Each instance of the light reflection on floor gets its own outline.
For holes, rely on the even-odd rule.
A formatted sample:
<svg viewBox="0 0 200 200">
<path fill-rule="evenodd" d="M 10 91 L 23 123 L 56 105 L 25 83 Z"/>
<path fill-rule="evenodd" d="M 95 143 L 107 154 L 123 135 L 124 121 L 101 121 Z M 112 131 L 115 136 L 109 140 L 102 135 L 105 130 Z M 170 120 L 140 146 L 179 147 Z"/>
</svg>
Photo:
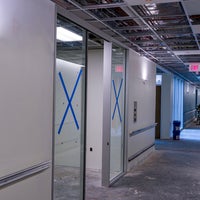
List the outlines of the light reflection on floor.
<svg viewBox="0 0 200 200">
<path fill-rule="evenodd" d="M 197 140 L 200 140 L 200 129 L 183 129 L 180 134 L 180 139 Z"/>
</svg>

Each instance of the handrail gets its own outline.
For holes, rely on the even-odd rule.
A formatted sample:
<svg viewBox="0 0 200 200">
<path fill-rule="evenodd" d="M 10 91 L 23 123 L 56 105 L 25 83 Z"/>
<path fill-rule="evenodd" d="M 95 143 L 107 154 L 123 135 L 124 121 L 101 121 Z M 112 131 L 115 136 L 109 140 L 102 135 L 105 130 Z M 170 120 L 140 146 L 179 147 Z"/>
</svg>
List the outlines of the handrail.
<svg viewBox="0 0 200 200">
<path fill-rule="evenodd" d="M 7 185 L 15 182 L 28 177 L 34 175 L 38 173 L 40 173 L 45 170 L 49 168 L 50 168 L 51 161 L 46 161 L 28 168 L 25 169 L 0 178 L 0 187 L 5 187 Z"/>
<path fill-rule="evenodd" d="M 196 111 L 196 109 L 193 109 L 189 111 L 186 111 L 182 114 L 191 113 L 192 113 Z"/>
<path fill-rule="evenodd" d="M 130 133 L 129 136 L 130 137 L 134 136 L 140 133 L 153 128 L 158 124 L 156 123 L 154 123 L 154 124 L 141 129 L 139 129 Z"/>
</svg>

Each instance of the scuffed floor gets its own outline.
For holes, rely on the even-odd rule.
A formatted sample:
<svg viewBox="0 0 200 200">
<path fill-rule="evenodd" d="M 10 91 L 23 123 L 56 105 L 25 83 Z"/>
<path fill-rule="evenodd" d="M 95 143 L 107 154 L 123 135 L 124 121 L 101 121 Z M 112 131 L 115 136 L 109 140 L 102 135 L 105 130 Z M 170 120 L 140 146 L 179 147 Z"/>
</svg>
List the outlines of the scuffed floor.
<svg viewBox="0 0 200 200">
<path fill-rule="evenodd" d="M 188 140 L 183 139 L 179 141 L 167 140 L 161 141 L 163 140 L 156 141 L 156 150 L 145 162 L 128 173 L 118 182 L 110 188 L 100 187 L 98 180 L 99 178 L 93 173 L 88 173 L 87 177 L 86 200 L 199 200 L 200 198 L 200 141 Z"/>
<path fill-rule="evenodd" d="M 54 188 L 54 200 L 79 200 L 80 194 L 80 172 L 79 168 L 75 168 L 62 166 L 57 166 L 55 167 Z"/>
<path fill-rule="evenodd" d="M 86 172 L 86 200 L 200 200 L 200 141 L 198 137 L 200 138 L 200 129 L 193 130 L 187 129 L 182 135 L 180 140 L 157 140 L 155 145 L 156 149 L 144 163 L 134 168 L 119 181 L 109 188 L 101 187 L 100 174 L 96 172 Z M 80 180 L 79 169 L 59 166 L 55 167 L 55 196 L 54 200 L 79 200 L 80 192 Z M 194 141 L 194 134 L 196 139 Z"/>
</svg>

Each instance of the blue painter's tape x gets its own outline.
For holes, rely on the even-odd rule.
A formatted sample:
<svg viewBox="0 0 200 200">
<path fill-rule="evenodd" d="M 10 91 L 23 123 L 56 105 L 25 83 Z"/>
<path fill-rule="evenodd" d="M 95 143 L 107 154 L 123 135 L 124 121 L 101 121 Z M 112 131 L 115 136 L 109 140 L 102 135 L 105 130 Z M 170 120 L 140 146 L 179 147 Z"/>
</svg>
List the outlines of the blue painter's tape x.
<svg viewBox="0 0 200 200">
<path fill-rule="evenodd" d="M 79 125 L 75 114 L 74 111 L 72 104 L 72 101 L 78 85 L 78 83 L 80 79 L 82 72 L 82 68 L 79 73 L 75 84 L 72 92 L 71 96 L 70 98 L 67 90 L 63 79 L 62 74 L 61 72 L 58 73 L 61 83 L 67 99 L 68 100 L 68 104 L 66 108 L 65 112 L 62 119 L 58 130 L 58 134 L 60 134 L 64 123 L 66 117 L 69 109 L 70 107 L 74 120 L 75 124 L 77 129 L 79 129 Z"/>
<path fill-rule="evenodd" d="M 116 102 L 114 108 L 113 115 L 112 116 L 112 120 L 113 120 L 115 115 L 116 109 L 117 107 L 119 116 L 120 119 L 120 122 L 122 122 L 122 119 L 120 111 L 119 102 L 119 98 L 122 86 L 123 80 L 122 78 L 121 80 L 118 92 L 118 94 L 117 94 L 114 80 L 112 80 L 112 84 L 113 84 L 114 91 Z"/>
</svg>

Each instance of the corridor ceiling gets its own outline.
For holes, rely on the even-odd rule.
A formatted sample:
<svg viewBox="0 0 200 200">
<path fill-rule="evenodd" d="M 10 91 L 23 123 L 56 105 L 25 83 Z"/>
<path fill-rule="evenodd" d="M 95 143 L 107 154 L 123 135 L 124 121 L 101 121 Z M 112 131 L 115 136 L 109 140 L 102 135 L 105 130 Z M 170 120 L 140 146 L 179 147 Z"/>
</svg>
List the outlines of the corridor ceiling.
<svg viewBox="0 0 200 200">
<path fill-rule="evenodd" d="M 144 56 L 158 64 L 160 66 L 176 74 L 195 85 L 200 86 L 200 74 L 193 72 L 189 72 L 189 63 L 200 63 L 200 0 L 118 0 L 54 0 L 54 2 L 63 7 L 68 11 L 96 27 L 123 44 L 139 53 L 142 56 Z"/>
</svg>

